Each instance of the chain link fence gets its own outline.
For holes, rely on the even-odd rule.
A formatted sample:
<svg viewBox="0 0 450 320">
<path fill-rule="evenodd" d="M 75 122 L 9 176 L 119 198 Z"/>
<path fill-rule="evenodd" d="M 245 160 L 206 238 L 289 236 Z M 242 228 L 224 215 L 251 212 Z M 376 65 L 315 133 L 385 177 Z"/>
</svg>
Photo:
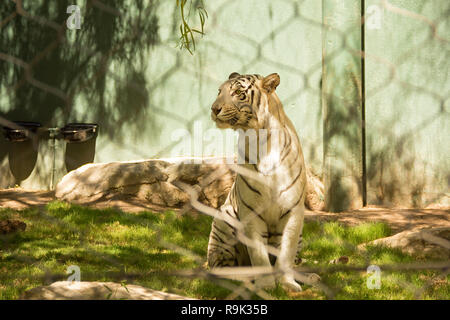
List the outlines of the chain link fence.
<svg viewBox="0 0 450 320">
<path fill-rule="evenodd" d="M 206 1 L 207 18 L 204 37 L 196 36 L 196 48 L 192 55 L 176 47 L 179 42 L 179 12 L 175 1 L 153 1 L 131 2 L 90 0 L 77 2 L 78 6 L 68 11 L 69 1 L 45 1 L 41 4 L 18 0 L 1 3 L 0 28 L 2 32 L 0 43 L 0 125 L 14 129 L 24 129 L 12 120 L 41 121 L 43 131 L 71 122 L 96 122 L 101 126 L 95 149 L 96 161 L 103 162 L 136 158 L 144 159 L 186 155 L 172 152 L 179 142 L 170 138 L 173 131 L 182 128 L 193 134 L 196 122 L 201 122 L 206 129 L 214 126 L 209 118 L 211 102 L 218 87 L 230 72 L 270 74 L 277 71 L 282 77 L 279 95 L 286 111 L 298 130 L 307 163 L 317 175 L 324 177 L 322 165 L 324 152 L 323 99 L 342 98 L 340 91 L 329 90 L 324 96 L 322 85 L 330 86 L 330 79 L 322 80 L 323 68 L 347 53 L 362 69 L 352 86 L 356 87 L 358 108 L 362 107 L 365 144 L 361 162 L 368 203 L 394 203 L 395 193 L 400 198 L 407 194 L 422 207 L 448 198 L 448 149 L 445 138 L 448 134 L 449 69 L 448 58 L 449 41 L 445 36 L 450 27 L 447 19 L 450 6 L 441 0 L 442 10 L 436 10 L 436 2 L 427 1 L 407 3 L 417 11 L 406 9 L 395 1 L 365 1 L 360 11 L 358 1 L 334 1 L 334 5 L 361 14 L 356 22 L 362 35 L 362 48 L 357 49 L 352 41 L 355 30 L 339 29 L 356 23 L 332 14 L 325 23 L 322 18 L 323 7 L 333 2 L 283 0 L 275 1 Z M 369 255 L 365 265 L 332 264 L 325 266 L 298 265 L 288 270 L 253 267 L 209 269 L 204 267 L 205 257 L 166 240 L 160 235 L 159 246 L 195 261 L 199 268 L 187 270 L 152 270 L 152 274 L 208 280 L 231 291 L 227 299 L 259 297 L 274 300 L 273 295 L 255 285 L 254 278 L 264 275 L 286 273 L 293 274 L 298 281 L 317 288 L 328 298 L 334 298 L 345 284 L 327 282 L 326 277 L 320 281 L 314 276 L 342 272 L 366 272 L 371 264 Z M 85 230 L 48 214 L 45 208 L 39 208 L 39 217 L 48 224 L 63 227 L 78 235 L 80 248 L 122 271 L 118 272 L 102 272 L 102 276 L 113 281 L 137 282 L 147 275 L 130 273 L 125 268 L 129 263 L 112 254 L 105 254 L 92 249 Z M 401 272 L 434 271 L 437 275 L 420 288 L 409 281 L 398 282 L 399 286 L 410 288 L 418 300 L 437 278 L 448 281 L 449 261 L 424 261 L 378 265 L 383 272 Z M 31 141 L 27 146 L 40 155 L 32 177 L 46 187 L 50 171 L 56 171 L 55 181 L 65 173 L 64 162 L 50 164 L 56 150 L 37 144 L 43 133 L 30 134 Z M 221 212 L 198 201 L 200 186 L 177 184 L 191 199 L 179 212 L 180 217 L 192 210 L 220 219 L 225 219 Z M 36 277 L 46 284 L 67 278 L 67 274 L 53 273 L 38 259 L 16 251 L 8 259 L 42 268 L 42 274 Z M 159 226 L 136 214 L 119 211 L 119 215 L 158 234 L 164 232 Z M 340 44 L 323 56 L 322 33 L 331 31 Z M 1 183 L 8 185 L 25 179 L 14 178 L 3 164 Z M 415 167 L 431 168 L 434 177 L 418 180 Z M 425 240 L 450 250 L 448 239 L 432 236 Z M 188 15 L 195 22 L 195 9 L 202 3 L 192 0 Z M 1 251 L 10 248 L 10 236 L 0 235 L 2 242 Z M 203 183 L 214 182 L 223 172 L 213 172 Z M 68 27 L 68 18 L 78 13 L 82 20 L 73 19 L 74 31 Z M 8 155 L 5 142 L 1 143 L 0 161 Z M 242 234 L 239 240 L 248 246 L 256 245 Z M 83 278 L 96 280 L 97 274 L 83 273 Z M 396 20 L 400 26 L 413 26 L 403 32 L 396 29 Z M 247 176 L 238 166 L 230 165 L 231 170 Z M 437 136 L 440 142 L 429 144 L 430 135 Z M 409 108 L 410 99 L 415 99 L 419 107 Z M 26 162 L 30 154 L 24 153 L 18 162 Z M 65 143 L 52 141 L 58 144 L 60 157 Z M 278 248 L 267 248 L 276 257 Z M 420 201 L 429 188 L 431 196 Z M 200 150 L 195 156 L 211 156 Z M 343 247 L 355 247 L 354 243 L 344 243 Z M 402 105 L 402 110 L 395 110 L 396 104 Z M 339 124 L 349 124 L 344 117 Z M 240 229 L 242 224 L 231 221 Z"/>
</svg>

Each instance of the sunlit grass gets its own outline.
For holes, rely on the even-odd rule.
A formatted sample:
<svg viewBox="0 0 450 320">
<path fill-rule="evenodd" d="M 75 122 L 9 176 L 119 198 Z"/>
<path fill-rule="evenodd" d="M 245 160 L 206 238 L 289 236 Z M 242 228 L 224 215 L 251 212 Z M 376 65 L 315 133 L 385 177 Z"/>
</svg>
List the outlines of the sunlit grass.
<svg viewBox="0 0 450 320">
<path fill-rule="evenodd" d="M 0 209 L 0 219 L 15 218 L 23 221 L 28 225 L 25 232 L 2 237 L 0 248 L 0 299 L 17 299 L 25 290 L 66 278 L 65 273 L 70 264 L 80 266 L 82 281 L 126 281 L 158 290 L 171 292 L 202 299 L 224 299 L 231 293 L 217 284 L 203 279 L 191 279 L 171 276 L 164 272 L 185 269 L 201 268 L 206 259 L 206 253 L 211 222 L 211 218 L 203 215 L 188 215 L 180 216 L 173 212 L 158 213 L 144 212 L 136 214 L 126 213 L 113 209 L 97 210 L 55 201 L 42 210 L 30 209 L 19 211 Z M 387 225 L 380 223 L 363 224 L 353 227 L 347 227 L 334 222 L 323 223 L 309 222 L 304 226 L 304 246 L 301 256 L 306 267 L 326 267 L 329 261 L 344 256 L 349 257 L 349 266 L 379 265 L 417 261 L 416 257 L 409 256 L 397 250 L 379 247 L 369 247 L 364 251 L 358 250 L 357 245 L 379 238 L 389 236 L 391 232 Z M 320 274 L 325 285 L 332 289 L 335 298 L 342 299 L 449 299 L 450 293 L 447 278 L 439 279 L 435 271 L 412 272 L 382 272 L 381 290 L 368 290 L 366 284 L 368 275 L 364 272 L 340 271 Z M 280 286 L 268 292 L 277 299 L 324 299 L 328 297 L 321 290 L 304 285 L 301 293 L 286 293 Z M 161 240 L 187 250 L 201 257 L 199 261 L 161 245 Z M 60 276 L 45 278 L 46 273 Z M 134 276 L 126 280 L 125 274 Z M 433 283 L 428 287 L 424 287 L 428 283 Z M 426 288 L 418 294 L 420 288 Z"/>
</svg>

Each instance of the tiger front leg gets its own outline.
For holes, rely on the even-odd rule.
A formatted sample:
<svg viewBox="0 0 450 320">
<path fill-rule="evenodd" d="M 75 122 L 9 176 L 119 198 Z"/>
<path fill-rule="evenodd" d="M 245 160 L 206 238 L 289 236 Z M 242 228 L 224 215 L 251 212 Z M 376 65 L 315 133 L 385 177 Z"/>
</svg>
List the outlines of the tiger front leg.
<svg viewBox="0 0 450 320">
<path fill-rule="evenodd" d="M 253 266 L 272 268 L 270 261 L 269 254 L 267 248 L 267 241 L 262 235 L 263 232 L 267 232 L 267 226 L 261 223 L 260 225 L 254 224 L 250 224 L 246 226 L 245 230 L 246 236 L 250 239 L 251 243 L 247 247 L 248 253 L 252 267 Z M 275 277 L 270 274 L 268 275 L 259 276 L 255 281 L 255 286 L 262 288 L 274 288 L 276 284 Z"/>
<path fill-rule="evenodd" d="M 304 205 L 300 205 L 297 207 L 292 209 L 288 215 L 282 218 L 285 222 L 281 227 L 282 235 L 280 246 L 280 251 L 275 266 L 277 269 L 281 269 L 283 273 L 279 281 L 283 288 L 288 290 L 297 292 L 302 290 L 301 286 L 296 282 L 292 269 L 295 263 L 295 258 L 297 254 L 299 241 L 303 226 L 304 212 Z"/>
</svg>

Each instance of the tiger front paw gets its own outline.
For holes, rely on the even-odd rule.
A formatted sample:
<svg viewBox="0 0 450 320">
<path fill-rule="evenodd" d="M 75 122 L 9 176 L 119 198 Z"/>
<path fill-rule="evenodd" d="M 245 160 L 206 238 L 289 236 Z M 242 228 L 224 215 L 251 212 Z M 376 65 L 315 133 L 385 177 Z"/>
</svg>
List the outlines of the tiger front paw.
<svg viewBox="0 0 450 320">
<path fill-rule="evenodd" d="M 282 286 L 284 290 L 289 291 L 298 292 L 302 291 L 301 285 L 297 283 L 293 277 L 285 276 L 283 276 L 279 281 L 280 285 Z"/>
</svg>

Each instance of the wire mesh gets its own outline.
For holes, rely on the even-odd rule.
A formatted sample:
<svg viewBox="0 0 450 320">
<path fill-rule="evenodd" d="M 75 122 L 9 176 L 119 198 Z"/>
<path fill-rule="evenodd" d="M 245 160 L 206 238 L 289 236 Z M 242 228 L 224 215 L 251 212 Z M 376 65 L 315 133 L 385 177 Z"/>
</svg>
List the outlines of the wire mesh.
<svg viewBox="0 0 450 320">
<path fill-rule="evenodd" d="M 307 138 L 307 161 L 321 159 L 322 143 L 321 123 L 320 84 L 323 64 L 320 51 L 313 49 L 317 62 L 304 68 L 271 55 L 270 45 L 299 35 L 300 39 L 308 39 L 306 32 L 314 30 L 319 35 L 326 27 L 318 17 L 310 17 L 305 7 L 308 1 L 283 0 L 266 2 L 261 7 L 275 17 L 268 32 L 255 35 L 238 28 L 245 22 L 239 22 L 236 28 L 227 27 L 223 18 L 239 8 L 239 1 L 233 0 L 205 4 L 209 17 L 206 21 L 206 36 L 197 40 L 197 46 L 193 56 L 175 47 L 179 37 L 177 26 L 179 19 L 174 1 L 144 1 L 129 10 L 117 1 L 86 0 L 82 5 L 82 21 L 80 30 L 74 31 L 67 28 L 67 13 L 64 9 L 71 4 L 62 1 L 57 5 L 33 5 L 29 1 L 13 0 L 3 2 L 0 24 L 3 39 L 0 51 L 0 70 L 3 74 L 0 125 L 20 129 L 12 120 L 20 116 L 42 118 L 42 110 L 34 103 L 49 103 L 43 123 L 44 128 L 53 128 L 64 119 L 79 119 L 78 102 L 88 103 L 90 109 L 81 115 L 82 120 L 102 120 L 103 142 L 110 138 L 119 150 L 141 158 L 156 158 L 168 155 L 177 143 L 160 139 L 150 151 L 144 148 L 152 138 L 139 137 L 133 142 L 118 136 L 115 131 L 130 130 L 137 135 L 140 131 L 161 136 L 166 135 L 169 129 L 164 127 L 165 120 L 191 132 L 195 121 L 208 118 L 210 106 L 205 103 L 213 97 L 206 92 L 222 82 L 220 68 L 209 70 L 202 61 L 202 50 L 219 52 L 235 64 L 225 68 L 236 67 L 243 73 L 258 70 L 276 69 L 284 72 L 291 86 L 279 95 L 291 118 L 306 113 L 295 106 L 298 101 L 313 97 L 314 113 L 312 124 L 316 132 L 312 138 Z M 309 277 L 315 273 L 321 275 L 337 272 L 365 272 L 370 264 L 369 256 L 364 266 L 338 265 L 315 267 L 299 265 L 287 270 L 276 270 L 272 268 L 245 267 L 210 269 L 202 267 L 205 258 L 160 236 L 159 243 L 161 247 L 194 260 L 200 267 L 190 270 L 151 270 L 146 274 L 126 273 L 125 266 L 130 263 L 112 254 L 107 255 L 92 249 L 83 229 L 47 214 L 46 208 L 39 208 L 39 214 L 43 221 L 66 228 L 79 236 L 80 246 L 89 255 L 93 255 L 118 268 L 121 272 L 103 272 L 102 278 L 134 283 L 151 274 L 209 280 L 231 291 L 227 299 L 251 298 L 254 294 L 264 299 L 274 299 L 272 295 L 256 286 L 252 281 L 255 277 L 270 274 L 292 273 L 299 282 L 314 286 L 324 292 L 327 298 L 333 298 L 345 284 L 328 283 Z M 444 84 L 438 93 L 422 82 L 408 81 L 399 76 L 400 70 L 421 47 L 436 47 L 447 56 L 449 40 L 445 37 L 450 7 L 442 0 L 443 10 L 437 19 L 430 19 L 426 14 L 428 1 L 424 1 L 423 13 L 414 12 L 386 0 L 381 0 L 375 4 L 384 13 L 419 24 L 426 36 L 400 54 L 395 62 L 365 51 L 354 50 L 348 43 L 349 33 L 344 30 L 337 31 L 342 41 L 340 46 L 327 56 L 328 61 L 335 59 L 344 51 L 359 59 L 380 66 L 387 75 L 383 81 L 366 79 L 365 104 L 395 86 L 426 96 L 440 106 L 438 110 L 395 138 L 406 145 L 413 132 L 420 132 L 436 121 L 448 122 L 448 62 L 444 60 L 435 63 L 443 70 Z M 379 266 L 384 271 L 413 272 L 419 270 L 433 270 L 439 272 L 439 277 L 446 279 L 450 265 L 449 261 L 438 262 L 396 263 Z M 221 211 L 207 206 L 199 201 L 198 188 L 205 187 L 178 183 L 177 187 L 189 194 L 191 200 L 180 210 L 180 216 L 192 209 L 220 220 L 226 218 Z M 8 258 L 43 269 L 38 278 L 45 284 L 68 278 L 66 274 L 58 274 L 45 267 L 40 259 L 14 252 Z M 174 110 L 166 106 L 170 103 L 180 104 L 186 91 L 198 90 L 198 107 L 188 114 L 182 113 L 183 107 Z M 132 213 L 120 212 L 126 218 L 159 234 L 163 232 L 159 226 Z M 56 57 L 55 66 L 67 70 L 66 76 L 58 77 L 42 68 L 48 68 Z M 418 288 L 407 280 L 397 285 L 411 288 L 416 298 L 420 298 L 427 287 Z M 173 63 L 158 71 L 158 56 L 151 53 L 155 49 Z M 166 93 L 175 89 L 180 91 L 179 97 L 170 102 L 160 103 Z M 431 235 L 424 241 L 430 241 L 448 249 L 448 240 Z M 141 70 L 149 56 L 153 62 L 151 79 Z M 101 31 L 89 25 L 96 19 L 107 22 Z M 10 237 L 1 235 L 2 243 L 0 250 L 8 250 Z M 63 58 L 78 41 L 82 41 L 69 60 Z M 214 171 L 203 183 L 216 180 L 223 173 Z M 164 9 L 173 20 L 158 19 L 158 13 Z M 376 162 L 382 151 L 373 151 L 367 160 Z M 239 240 L 248 246 L 256 245 L 242 233 Z M 222 34 L 230 43 L 216 41 L 214 34 Z M 231 164 L 231 169 L 245 176 L 252 176 Z M 98 274 L 83 273 L 87 279 L 96 279 Z M 178 82 L 180 73 L 192 81 Z M 101 153 L 106 143 L 99 143 L 96 153 Z M 243 227 L 239 221 L 230 221 L 238 229 Z M 403 35 L 403 41 L 411 41 L 411 35 Z M 268 248 L 273 255 L 279 254 L 276 248 Z M 61 65 L 74 62 L 74 69 Z M 14 40 L 20 40 L 21 45 L 10 45 Z M 35 142 L 35 152 L 43 152 Z M 353 243 L 342 243 L 343 246 L 355 247 Z M 40 37 L 38 42 L 25 37 Z M 367 29 L 369 21 L 362 17 Z M 146 125 L 155 128 L 148 132 Z M 295 124 L 303 125 L 301 118 Z M 366 38 L 367 48 L 371 38 Z M 448 164 L 442 168 L 448 172 Z M 163 119 L 160 123 L 152 118 Z M 89 43 L 93 38 L 98 43 Z M 279 8 L 285 9 L 282 15 Z"/>
</svg>

